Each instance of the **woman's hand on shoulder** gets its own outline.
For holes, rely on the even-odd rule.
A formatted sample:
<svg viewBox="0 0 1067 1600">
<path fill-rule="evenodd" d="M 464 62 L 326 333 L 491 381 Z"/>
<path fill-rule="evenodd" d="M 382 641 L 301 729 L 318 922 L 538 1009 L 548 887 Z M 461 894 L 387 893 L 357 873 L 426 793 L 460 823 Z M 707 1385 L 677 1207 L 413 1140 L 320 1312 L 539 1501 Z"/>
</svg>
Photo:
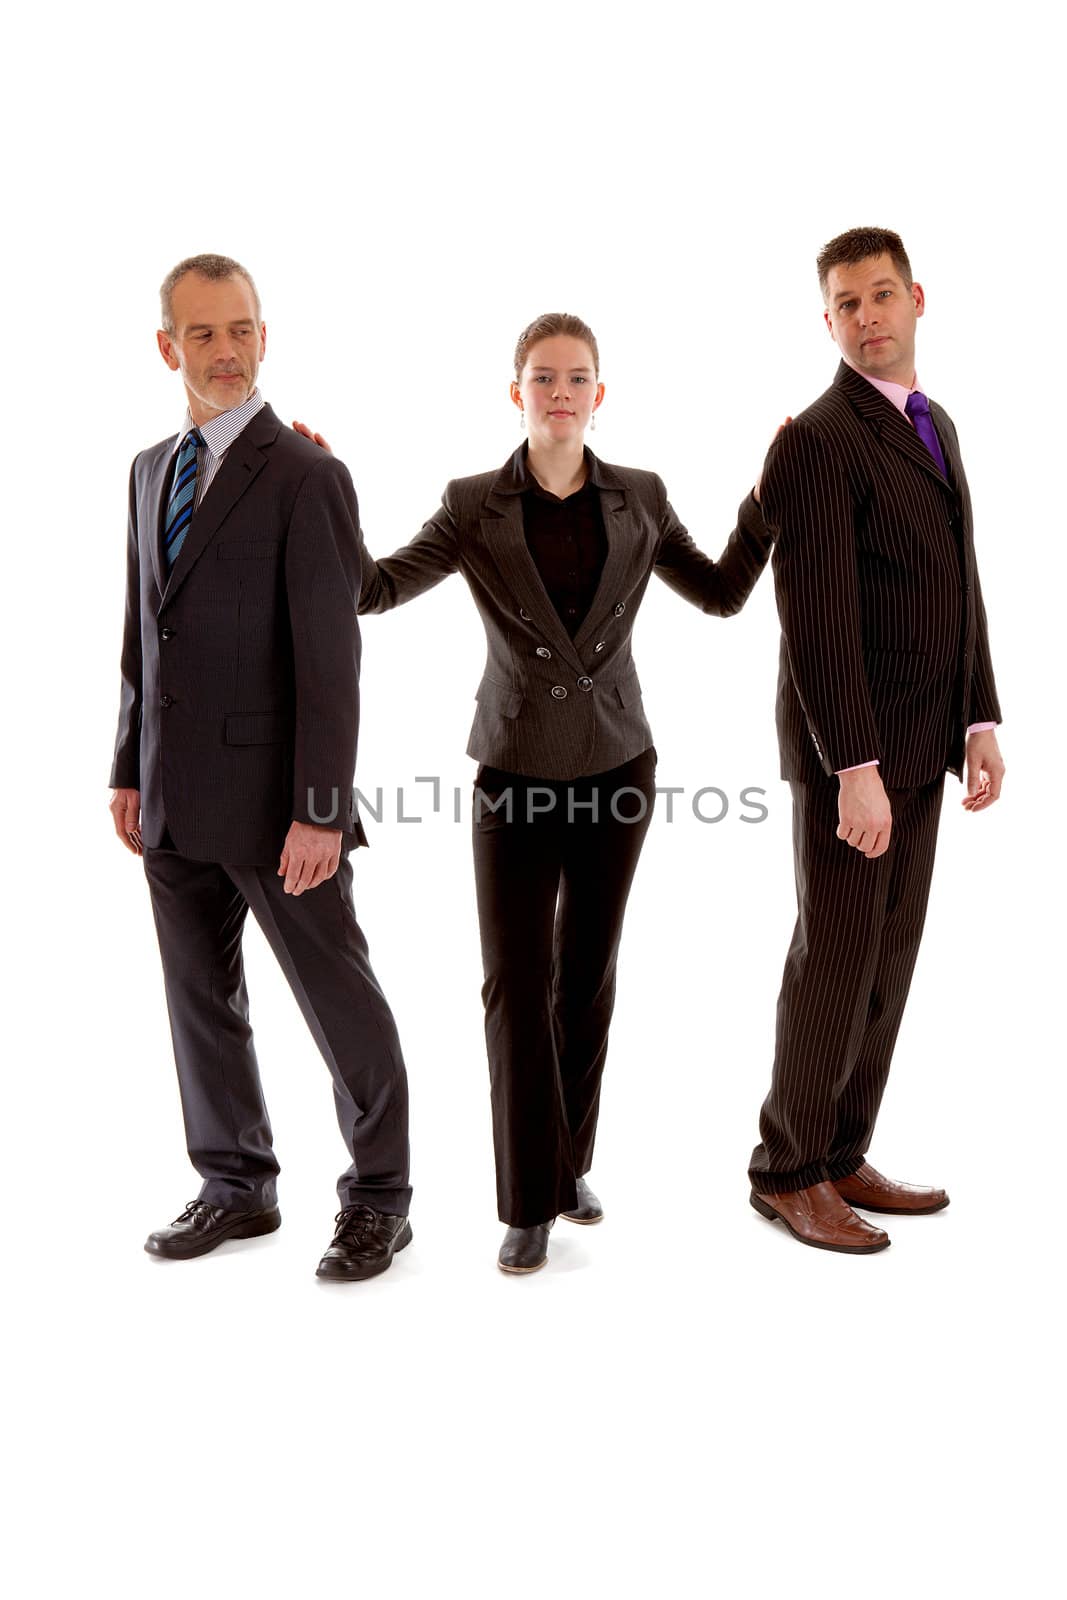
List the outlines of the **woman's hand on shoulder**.
<svg viewBox="0 0 1067 1600">
<path fill-rule="evenodd" d="M 314 443 L 332 455 L 332 450 L 326 439 L 320 433 L 314 432 L 306 425 L 294 419 L 292 426 L 297 433 Z"/>
</svg>

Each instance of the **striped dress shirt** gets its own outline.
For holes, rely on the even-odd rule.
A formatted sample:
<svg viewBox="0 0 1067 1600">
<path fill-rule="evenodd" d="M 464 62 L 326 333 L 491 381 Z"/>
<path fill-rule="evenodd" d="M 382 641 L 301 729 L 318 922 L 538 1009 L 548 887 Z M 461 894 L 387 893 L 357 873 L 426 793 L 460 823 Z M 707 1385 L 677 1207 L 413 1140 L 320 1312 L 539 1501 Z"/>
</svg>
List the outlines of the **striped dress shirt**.
<svg viewBox="0 0 1067 1600">
<path fill-rule="evenodd" d="M 264 407 L 265 401 L 257 387 L 242 405 L 223 412 L 197 428 L 205 444 L 197 452 L 197 484 L 193 511 L 199 506 L 222 464 L 228 450 L 247 425 Z M 173 453 L 176 457 L 187 434 L 196 426 L 187 407 L 182 427 L 175 442 Z"/>
</svg>

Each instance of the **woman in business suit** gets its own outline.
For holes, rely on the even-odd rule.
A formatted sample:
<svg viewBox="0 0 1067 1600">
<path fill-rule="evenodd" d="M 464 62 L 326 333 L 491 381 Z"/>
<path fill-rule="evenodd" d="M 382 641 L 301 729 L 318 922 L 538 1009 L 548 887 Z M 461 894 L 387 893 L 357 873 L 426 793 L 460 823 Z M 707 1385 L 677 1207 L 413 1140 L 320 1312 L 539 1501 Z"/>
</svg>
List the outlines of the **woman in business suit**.
<svg viewBox="0 0 1067 1600">
<path fill-rule="evenodd" d="M 728 617 L 741 608 L 767 561 L 772 539 L 750 494 L 719 563 L 700 552 L 670 507 L 662 481 L 652 472 L 607 465 L 583 445 L 603 396 L 596 340 L 585 322 L 555 312 L 539 318 L 519 336 L 511 394 L 528 438 L 501 469 L 448 483 L 441 506 L 410 544 L 377 562 L 364 551 L 360 613 L 382 612 L 422 594 L 455 570 L 464 573 L 485 626 L 489 651 L 467 752 L 480 763 L 474 798 L 474 855 L 485 982 L 483 987 L 500 1217 L 508 1226 L 497 1263 L 505 1272 L 526 1273 L 545 1265 L 549 1231 L 558 1215 L 579 1223 L 599 1223 L 604 1212 L 588 1185 L 614 992 L 616 964 L 627 897 L 654 807 L 656 754 L 629 645 L 633 623 L 652 572 L 707 613 Z"/>
</svg>

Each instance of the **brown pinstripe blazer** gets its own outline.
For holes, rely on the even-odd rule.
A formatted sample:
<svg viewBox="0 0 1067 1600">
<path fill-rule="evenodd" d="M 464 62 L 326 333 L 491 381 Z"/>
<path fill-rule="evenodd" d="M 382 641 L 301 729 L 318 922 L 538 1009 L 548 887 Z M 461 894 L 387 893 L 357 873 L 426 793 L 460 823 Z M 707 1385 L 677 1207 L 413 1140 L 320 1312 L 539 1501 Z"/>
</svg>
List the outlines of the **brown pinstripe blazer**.
<svg viewBox="0 0 1067 1600">
<path fill-rule="evenodd" d="M 500 470 L 448 482 L 441 506 L 409 545 L 376 562 L 363 547 L 360 613 L 384 612 L 419 595 L 458 569 L 465 576 L 487 632 L 488 656 L 466 753 L 484 764 L 535 777 L 562 781 L 614 768 L 653 744 L 630 646 L 634 620 L 653 570 L 682 596 L 712 615 L 729 616 L 740 610 L 769 558 L 772 539 L 753 496 L 747 496 L 720 562 L 699 551 L 669 504 L 663 483 L 655 473 L 605 464 L 587 450 L 589 478 L 598 488 L 609 550 L 593 604 L 573 640 L 557 614 L 526 545 L 521 503 L 523 444 Z"/>
<path fill-rule="evenodd" d="M 910 423 L 874 386 L 842 361 L 831 387 L 776 437 L 768 454 L 761 491 L 763 513 L 777 537 L 773 569 L 782 631 L 777 717 L 783 777 L 806 781 L 878 758 L 886 787 L 914 787 L 928 782 L 945 770 L 962 773 L 966 727 L 972 722 L 1001 720 L 974 555 L 971 505 L 954 424 L 941 406 L 930 404 L 947 467 L 945 479 Z"/>
</svg>

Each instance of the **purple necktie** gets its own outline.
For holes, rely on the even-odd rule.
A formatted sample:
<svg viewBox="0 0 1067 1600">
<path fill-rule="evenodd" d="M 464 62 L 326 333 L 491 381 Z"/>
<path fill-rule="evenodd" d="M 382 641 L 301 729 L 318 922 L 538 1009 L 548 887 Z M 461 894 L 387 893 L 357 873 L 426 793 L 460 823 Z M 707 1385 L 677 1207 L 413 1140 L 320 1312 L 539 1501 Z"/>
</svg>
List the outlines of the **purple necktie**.
<svg viewBox="0 0 1067 1600">
<path fill-rule="evenodd" d="M 921 391 L 915 390 L 908 395 L 905 408 L 907 414 L 914 424 L 915 430 L 943 475 L 947 479 L 946 467 L 939 441 L 931 418 L 929 402 L 926 396 Z"/>
</svg>

